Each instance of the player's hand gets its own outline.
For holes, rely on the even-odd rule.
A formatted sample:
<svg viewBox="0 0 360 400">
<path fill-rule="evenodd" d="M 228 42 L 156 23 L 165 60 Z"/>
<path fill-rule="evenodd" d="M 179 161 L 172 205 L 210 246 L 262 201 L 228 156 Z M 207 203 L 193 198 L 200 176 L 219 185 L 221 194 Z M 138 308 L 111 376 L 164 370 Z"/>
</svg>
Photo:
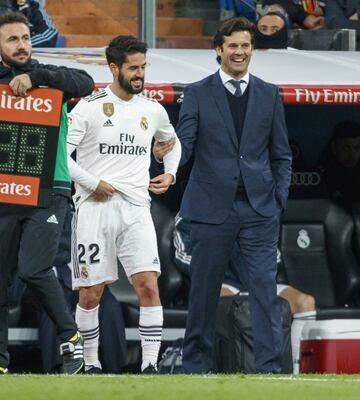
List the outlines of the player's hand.
<svg viewBox="0 0 360 400">
<path fill-rule="evenodd" d="M 93 193 L 94 198 L 99 201 L 104 201 L 112 197 L 115 191 L 115 188 L 113 187 L 108 183 L 102 180 L 101 179 L 96 189 Z"/>
<path fill-rule="evenodd" d="M 153 147 L 153 154 L 156 160 L 159 161 L 163 161 L 163 157 L 169 152 L 172 150 L 176 142 L 176 138 L 172 138 L 172 139 L 162 142 L 156 141 Z"/>
<path fill-rule="evenodd" d="M 167 174 L 162 174 L 158 176 L 153 178 L 150 180 L 149 191 L 150 191 L 155 194 L 161 194 L 166 192 L 171 184 L 173 183 L 174 179 L 173 175 L 166 173 Z"/>
<path fill-rule="evenodd" d="M 28 90 L 32 88 L 32 83 L 30 77 L 26 74 L 22 74 L 15 77 L 10 81 L 9 85 L 15 95 L 18 96 L 22 97 L 26 96 Z"/>
<path fill-rule="evenodd" d="M 309 14 L 310 15 L 307 15 L 303 22 L 303 24 L 307 29 L 312 30 L 317 30 L 325 28 L 325 21 L 324 17 L 320 16 L 317 16 Z"/>
</svg>

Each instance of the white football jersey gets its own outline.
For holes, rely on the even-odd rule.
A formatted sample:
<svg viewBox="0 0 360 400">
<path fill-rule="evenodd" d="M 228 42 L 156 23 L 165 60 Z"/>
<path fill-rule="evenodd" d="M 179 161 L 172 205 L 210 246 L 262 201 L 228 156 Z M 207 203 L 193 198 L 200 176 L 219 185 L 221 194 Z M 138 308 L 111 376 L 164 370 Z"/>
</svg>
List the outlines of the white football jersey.
<svg viewBox="0 0 360 400">
<path fill-rule="evenodd" d="M 153 136 L 158 141 L 165 141 L 177 136 L 164 107 L 157 102 L 146 98 L 140 95 L 135 95 L 130 101 L 124 101 L 114 94 L 108 85 L 108 87 L 80 101 L 69 114 L 68 148 L 72 150 L 76 147 L 77 151 L 77 163 L 69 162 L 70 173 L 76 185 L 76 194 L 86 197 L 94 191 L 100 180 L 106 181 L 132 203 L 144 205 L 150 203 L 150 197 L 148 192 L 149 180 L 149 169 L 151 158 L 151 147 Z M 181 155 L 181 147 L 177 138 L 177 143 L 171 152 L 173 156 L 164 160 L 165 172 L 175 176 Z"/>
</svg>

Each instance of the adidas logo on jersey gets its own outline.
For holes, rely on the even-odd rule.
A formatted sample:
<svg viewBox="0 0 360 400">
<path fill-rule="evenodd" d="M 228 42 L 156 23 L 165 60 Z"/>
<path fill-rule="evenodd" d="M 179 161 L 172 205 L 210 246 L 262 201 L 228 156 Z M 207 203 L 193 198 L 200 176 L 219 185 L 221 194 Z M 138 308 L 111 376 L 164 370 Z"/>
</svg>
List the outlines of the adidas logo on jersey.
<svg viewBox="0 0 360 400">
<path fill-rule="evenodd" d="M 48 223 L 51 223 L 58 224 L 58 221 L 55 215 L 54 214 L 50 216 L 47 220 Z"/>
<path fill-rule="evenodd" d="M 110 119 L 108 119 L 103 125 L 103 127 L 113 127 L 114 126 Z"/>
<path fill-rule="evenodd" d="M 159 263 L 158 259 L 159 258 L 155 257 L 152 263 L 153 264 L 154 264 L 158 265 Z"/>
</svg>

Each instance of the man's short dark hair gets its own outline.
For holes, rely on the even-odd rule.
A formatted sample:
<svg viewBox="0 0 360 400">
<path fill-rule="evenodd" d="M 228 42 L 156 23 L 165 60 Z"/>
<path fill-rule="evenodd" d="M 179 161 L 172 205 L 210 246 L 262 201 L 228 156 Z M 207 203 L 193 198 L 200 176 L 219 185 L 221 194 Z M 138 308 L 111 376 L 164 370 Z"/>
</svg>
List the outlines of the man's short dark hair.
<svg viewBox="0 0 360 400">
<path fill-rule="evenodd" d="M 29 27 L 29 23 L 28 20 L 23 13 L 19 12 L 7 12 L 0 16 L 0 28 L 5 25 L 10 24 L 18 23 L 22 23 Z"/>
<path fill-rule="evenodd" d="M 244 17 L 237 17 L 235 18 L 231 18 L 222 22 L 214 36 L 213 41 L 214 48 L 221 47 L 225 41 L 223 36 L 231 36 L 232 32 L 237 32 L 246 31 L 250 33 L 252 45 L 254 41 L 254 24 Z M 220 64 L 221 59 L 219 56 L 216 58 L 219 64 Z"/>
<path fill-rule="evenodd" d="M 360 125 L 357 121 L 353 120 L 343 120 L 335 125 L 333 135 L 333 140 L 337 140 L 345 138 L 352 138 L 359 137 L 360 135 Z"/>
<path fill-rule="evenodd" d="M 124 62 L 126 62 L 128 56 L 133 54 L 138 53 L 146 54 L 147 50 L 147 44 L 132 36 L 119 36 L 113 39 L 112 39 L 105 51 L 108 64 L 113 63 L 120 68 Z"/>
</svg>

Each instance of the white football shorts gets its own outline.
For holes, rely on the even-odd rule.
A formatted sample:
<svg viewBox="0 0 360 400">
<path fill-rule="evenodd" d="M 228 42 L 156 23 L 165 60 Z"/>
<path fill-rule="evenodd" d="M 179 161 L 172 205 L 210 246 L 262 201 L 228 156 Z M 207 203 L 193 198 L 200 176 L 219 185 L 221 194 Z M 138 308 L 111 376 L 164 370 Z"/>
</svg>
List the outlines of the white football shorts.
<svg viewBox="0 0 360 400">
<path fill-rule="evenodd" d="M 160 264 L 157 247 L 156 235 L 149 207 L 145 206 L 134 205 L 126 200 L 116 192 L 113 197 L 106 201 L 97 201 L 91 197 L 78 206 L 73 222 L 72 280 L 73 289 L 91 286 L 102 283 L 110 283 L 118 280 L 118 260 L 120 261 L 130 282 L 132 275 L 140 272 L 153 271 L 160 275 Z"/>
</svg>

